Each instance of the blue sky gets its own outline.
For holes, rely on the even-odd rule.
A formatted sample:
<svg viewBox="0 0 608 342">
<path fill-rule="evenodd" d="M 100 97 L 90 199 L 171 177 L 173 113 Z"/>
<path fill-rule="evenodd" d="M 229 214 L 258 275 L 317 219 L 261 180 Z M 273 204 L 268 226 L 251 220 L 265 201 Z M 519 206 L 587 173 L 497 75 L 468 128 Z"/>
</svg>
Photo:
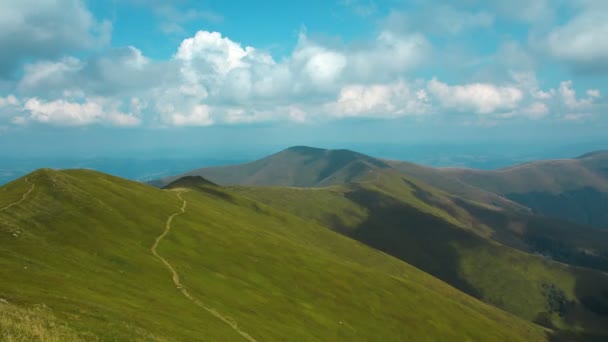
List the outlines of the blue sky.
<svg viewBox="0 0 608 342">
<path fill-rule="evenodd" d="M 360 143 L 409 143 L 514 142 L 575 143 L 588 140 L 607 141 L 608 121 L 608 2 L 601 0 L 531 0 L 402 1 L 398 0 L 278 1 L 202 1 L 134 0 L 116 1 L 44 0 L 0 1 L 0 154 L 127 153 L 146 150 L 246 148 L 255 144 L 288 145 L 298 144 L 339 146 Z"/>
</svg>

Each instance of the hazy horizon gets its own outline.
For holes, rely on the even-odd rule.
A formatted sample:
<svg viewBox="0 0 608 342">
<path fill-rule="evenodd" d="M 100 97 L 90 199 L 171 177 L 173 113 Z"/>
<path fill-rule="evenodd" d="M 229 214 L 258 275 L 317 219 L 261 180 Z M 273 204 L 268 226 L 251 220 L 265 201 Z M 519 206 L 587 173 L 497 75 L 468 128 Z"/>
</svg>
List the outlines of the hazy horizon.
<svg viewBox="0 0 608 342">
<path fill-rule="evenodd" d="M 34 156 L 20 155 L 7 156 L 0 161 L 0 185 L 20 177 L 39 168 L 87 168 L 138 181 L 147 181 L 204 167 L 246 163 L 299 144 L 291 145 L 270 144 L 228 149 L 198 149 L 194 147 L 187 148 L 146 151 L 135 151 L 110 154 L 99 153 L 63 155 L 38 155 Z M 574 158 L 586 153 L 604 149 L 607 145 L 600 141 L 562 145 L 558 143 L 548 144 L 513 143 L 509 144 L 475 144 L 471 143 L 451 144 L 408 144 L 398 143 L 328 144 L 322 145 L 300 144 L 313 147 L 332 149 L 348 149 L 380 158 L 413 162 L 423 165 L 435 167 L 462 167 L 488 170 L 501 168 L 536 160 L 551 159 Z"/>
</svg>

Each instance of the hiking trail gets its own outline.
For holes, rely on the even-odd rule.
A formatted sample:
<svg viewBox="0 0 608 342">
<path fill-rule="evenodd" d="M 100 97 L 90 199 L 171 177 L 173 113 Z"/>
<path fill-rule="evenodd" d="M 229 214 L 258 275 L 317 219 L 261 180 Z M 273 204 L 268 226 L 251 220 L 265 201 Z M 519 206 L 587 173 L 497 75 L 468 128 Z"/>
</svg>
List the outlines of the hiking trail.
<svg viewBox="0 0 608 342">
<path fill-rule="evenodd" d="M 165 224 L 165 229 L 162 234 L 157 237 L 151 248 L 152 254 L 163 263 L 170 272 L 172 276 L 172 280 L 175 285 L 185 297 L 191 301 L 196 305 L 202 308 L 215 317 L 228 325 L 236 332 L 242 336 L 242 337 L 251 342 L 257 342 L 254 338 L 239 328 L 237 323 L 231 318 L 223 315 L 213 308 L 205 304 L 192 296 L 180 281 L 179 275 L 168 261 L 158 254 L 157 249 L 160 242 L 171 230 L 171 226 L 173 219 L 177 216 L 186 213 L 187 201 L 181 197 L 181 194 L 188 191 L 179 191 L 176 196 L 183 201 L 183 203 L 179 211 L 170 215 Z"/>
<path fill-rule="evenodd" d="M 27 198 L 35 188 L 35 184 L 31 183 L 28 178 L 25 178 L 25 182 L 30 185 L 30 187 L 27 192 L 25 192 L 19 200 L 9 204 L 1 208 L 0 207 L 0 212 L 6 211 L 7 210 L 14 206 L 18 205 L 27 199 Z"/>
</svg>

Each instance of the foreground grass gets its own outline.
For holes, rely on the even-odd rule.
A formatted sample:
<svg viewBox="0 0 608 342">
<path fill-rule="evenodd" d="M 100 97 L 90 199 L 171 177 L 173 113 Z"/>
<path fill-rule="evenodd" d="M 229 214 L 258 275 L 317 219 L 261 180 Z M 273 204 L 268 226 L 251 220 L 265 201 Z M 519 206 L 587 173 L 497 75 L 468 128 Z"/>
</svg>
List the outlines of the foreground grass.
<svg viewBox="0 0 608 342">
<path fill-rule="evenodd" d="M 34 341 L 57 342 L 76 342 L 85 340 L 64 323 L 60 323 L 48 308 L 44 306 L 35 306 L 30 308 L 26 308 L 4 302 L 0 302 L 0 340 L 7 342 L 29 342 Z"/>
<path fill-rule="evenodd" d="M 181 195 L 189 203 L 185 213 L 174 218 L 171 231 L 158 246 L 158 253 L 175 267 L 184 285 L 194 297 L 237 322 L 240 328 L 259 341 L 287 340 L 324 341 L 332 340 L 367 341 L 441 340 L 526 341 L 546 340 L 546 332 L 541 328 L 483 303 L 401 261 L 310 222 L 215 187 L 206 187 L 206 191 L 192 191 Z M 171 191 L 164 191 L 90 171 L 59 171 L 41 170 L 28 177 L 37 187 L 16 209 L 0 214 L 0 279 L 0 296 L 25 310 L 38 303 L 49 308 L 59 325 L 67 324 L 74 335 L 103 340 L 237 341 L 243 339 L 226 325 L 182 296 L 165 267 L 149 252 L 155 238 L 163 232 L 167 218 L 181 209 L 182 201 Z M 28 187 L 22 179 L 0 188 L 0 205 L 18 198 Z M 28 334 L 28 327 L 22 325 L 23 334 Z M 42 321 L 51 321 L 47 316 L 41 316 Z"/>
</svg>

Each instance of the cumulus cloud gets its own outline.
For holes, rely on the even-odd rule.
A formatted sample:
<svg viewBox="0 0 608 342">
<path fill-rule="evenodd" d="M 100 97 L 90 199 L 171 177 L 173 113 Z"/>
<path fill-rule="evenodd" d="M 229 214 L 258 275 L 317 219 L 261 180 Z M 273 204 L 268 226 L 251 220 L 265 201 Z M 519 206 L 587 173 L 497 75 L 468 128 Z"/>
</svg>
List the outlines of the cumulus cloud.
<svg viewBox="0 0 608 342">
<path fill-rule="evenodd" d="M 172 113 L 170 117 L 173 124 L 177 126 L 208 126 L 213 124 L 214 122 L 210 115 L 210 110 L 208 106 L 202 105 L 195 105 L 189 113 L 185 113 L 177 112 Z"/>
<path fill-rule="evenodd" d="M 310 39 L 303 31 L 294 50 L 287 58 L 277 63 L 269 53 L 250 46 L 244 46 L 216 32 L 199 31 L 193 37 L 183 40 L 173 58 L 179 67 L 180 81 L 176 86 L 155 95 L 156 106 L 166 122 L 176 124 L 176 116 L 180 125 L 194 124 L 231 123 L 277 120 L 292 120 L 300 122 L 311 118 L 311 115 L 303 115 L 299 102 L 306 101 L 306 108 L 315 103 L 320 105 L 350 84 L 372 84 L 380 80 L 402 73 L 420 63 L 428 44 L 423 36 L 417 34 L 409 35 L 398 35 L 384 30 L 367 46 L 333 48 Z M 206 120 L 199 114 L 200 121 L 185 120 L 199 103 L 210 107 Z M 339 107 L 332 107 L 340 110 L 336 114 L 345 114 Z"/>
<path fill-rule="evenodd" d="M 541 89 L 537 78 L 535 73 L 530 71 L 521 72 L 517 72 L 511 71 L 510 75 L 520 89 L 525 92 L 535 100 L 546 100 L 551 99 L 555 94 L 555 89 L 550 89 L 546 91 Z"/>
<path fill-rule="evenodd" d="M 5 97 L 1 97 L 0 95 L 0 108 L 5 107 L 13 106 L 18 106 L 20 103 L 20 101 L 12 94 Z"/>
<path fill-rule="evenodd" d="M 6 4 L 0 0 L 0 6 L 24 15 L 13 18 L 0 10 L 0 28 L 7 28 L 12 34 L 0 31 L 0 46 L 11 39 L 11 34 L 38 42 L 40 50 L 16 50 L 11 60 L 22 65 L 13 88 L 0 85 L 0 114 L 6 119 L 8 111 L 16 124 L 40 123 L 71 126 L 96 125 L 136 126 L 143 123 L 160 126 L 202 126 L 282 121 L 313 122 L 351 117 L 392 118 L 453 112 L 477 114 L 476 119 L 494 123 L 513 118 L 524 119 L 559 118 L 572 121 L 594 111 L 594 105 L 602 95 L 600 89 L 589 89 L 577 96 L 572 82 L 567 81 L 546 90 L 536 76 L 537 59 L 521 42 L 515 39 L 500 44 L 496 55 L 472 57 L 466 53 L 462 60 L 471 76 L 459 82 L 446 83 L 436 79 L 414 81 L 412 74 L 424 75 L 427 61 L 437 50 L 429 36 L 437 33 L 454 35 L 449 39 L 460 39 L 457 35 L 468 30 L 491 28 L 499 14 L 513 11 L 509 18 L 525 21 L 549 13 L 546 1 L 520 1 L 507 6 L 501 1 L 490 1 L 487 8 L 468 8 L 461 4 L 425 6 L 415 14 L 396 12 L 367 40 L 354 43 L 327 43 L 301 32 L 292 51 L 279 59 L 264 50 L 238 42 L 218 32 L 200 31 L 182 40 L 170 57 L 161 61 L 146 56 L 136 46 L 110 47 L 69 56 L 70 49 L 87 49 L 103 43 L 109 26 L 94 19 L 79 0 L 57 0 L 66 7 L 61 12 L 50 10 L 49 0 L 40 1 L 40 14 L 32 13 L 33 1 Z M 604 56 L 601 42 L 597 44 L 597 32 L 604 32 L 601 22 L 590 34 L 588 21 L 597 22 L 598 18 L 584 19 L 589 13 L 589 5 L 581 5 L 582 14 L 552 31 L 545 39 L 549 52 L 559 59 L 578 65 L 597 65 Z M 201 18 L 202 12 L 183 12 L 165 0 L 155 0 L 154 9 L 159 16 L 176 18 L 173 29 L 177 32 L 191 18 Z M 29 24 L 37 15 L 44 16 L 46 23 L 62 22 L 45 37 L 35 37 L 35 32 L 22 32 L 24 26 L 36 32 L 38 23 Z M 495 64 L 495 68 L 482 74 L 483 64 Z M 531 9 L 530 18 L 518 13 Z M 578 58 L 576 54 L 587 54 L 591 59 Z"/>
<path fill-rule="evenodd" d="M 452 86 L 441 82 L 436 79 L 432 79 L 428 84 L 428 90 L 436 98 L 443 107 L 460 111 L 472 111 L 481 114 L 488 114 L 499 111 L 511 110 L 517 107 L 522 100 L 524 96 L 521 90 L 516 87 L 508 86 L 497 86 L 493 84 L 485 83 L 473 83 L 469 84 Z"/>
<path fill-rule="evenodd" d="M 560 60 L 569 64 L 576 69 L 586 71 L 600 71 L 604 72 L 608 71 L 608 41 L 606 38 L 608 35 L 608 9 L 590 9 L 580 14 L 562 26 L 557 27 L 548 34 L 545 44 L 550 55 Z"/>
<path fill-rule="evenodd" d="M 348 54 L 349 73 L 358 81 L 371 81 L 383 79 L 389 77 L 393 78 L 398 75 L 422 64 L 429 55 L 431 48 L 431 44 L 423 34 L 417 33 L 396 33 L 390 30 L 386 30 L 379 33 L 371 46 L 353 50 Z"/>
<path fill-rule="evenodd" d="M 593 103 L 595 98 L 599 97 L 600 95 L 599 91 L 595 90 L 588 90 L 587 92 L 588 98 L 577 98 L 576 92 L 572 87 L 572 81 L 565 81 L 560 83 L 559 92 L 560 95 L 563 100 L 563 102 L 568 109 L 580 109 L 589 108 Z"/>
<path fill-rule="evenodd" d="M 87 92 L 95 95 L 106 96 L 115 95 L 138 90 L 147 91 L 155 85 L 162 85 L 168 78 L 175 77 L 176 72 L 175 68 L 171 69 L 166 63 L 152 63 L 137 48 L 129 47 L 111 49 L 82 60 L 72 57 L 67 57 L 54 61 L 40 61 L 24 65 L 24 75 L 17 84 L 17 88 L 22 94 L 52 97 L 57 97 L 66 92 Z"/>
<path fill-rule="evenodd" d="M 18 1 L 6 0 L 0 0 L 0 51 L 0 76 L 8 76 L 15 68 L 19 64 L 27 59 L 46 58 L 60 56 L 65 53 L 79 49 L 91 49 L 108 43 L 110 38 L 111 25 L 108 21 L 97 21 L 88 10 L 83 2 L 79 0 L 22 0 Z"/>
<path fill-rule="evenodd" d="M 106 99 L 86 99 L 82 102 L 73 102 L 62 99 L 50 101 L 41 100 L 37 98 L 30 98 L 23 106 L 22 110 L 25 115 L 16 117 L 14 122 L 22 124 L 29 122 L 35 122 L 55 125 L 60 126 L 82 126 L 97 123 L 107 123 L 118 126 L 132 126 L 139 125 L 141 120 L 132 114 L 121 112 L 118 108 L 118 104 Z"/>
<path fill-rule="evenodd" d="M 339 117 L 398 117 L 402 116 L 423 114 L 428 112 L 430 107 L 428 101 L 428 97 L 424 89 L 414 90 L 410 85 L 403 81 L 399 81 L 390 84 L 354 85 L 350 85 L 343 87 L 340 91 L 337 101 L 328 105 L 327 109 L 330 114 Z"/>
</svg>

